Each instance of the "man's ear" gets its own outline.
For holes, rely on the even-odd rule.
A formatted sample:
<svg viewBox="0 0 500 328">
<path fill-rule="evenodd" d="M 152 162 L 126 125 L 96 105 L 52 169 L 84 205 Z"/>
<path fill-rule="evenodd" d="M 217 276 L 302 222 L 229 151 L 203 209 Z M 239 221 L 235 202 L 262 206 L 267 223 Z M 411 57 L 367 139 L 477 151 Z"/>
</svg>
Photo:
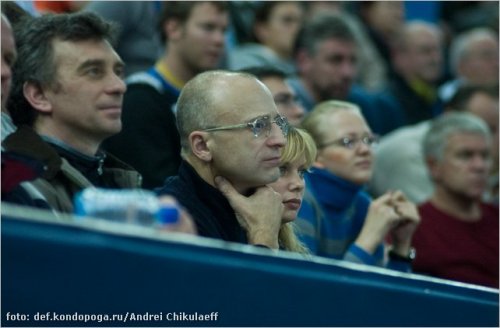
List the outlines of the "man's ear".
<svg viewBox="0 0 500 328">
<path fill-rule="evenodd" d="M 432 179 L 432 180 L 436 181 L 439 179 L 440 173 L 440 167 L 439 162 L 436 158 L 430 157 L 426 157 L 425 160 L 428 170 L 429 173 Z"/>
<path fill-rule="evenodd" d="M 164 30 L 168 41 L 174 41 L 178 40 L 182 37 L 182 33 L 183 25 L 179 20 L 175 19 L 171 19 L 164 23 Z"/>
<path fill-rule="evenodd" d="M 25 82 L 23 86 L 23 92 L 24 96 L 33 108 L 41 112 L 48 113 L 52 113 L 52 105 L 45 95 L 45 92 L 39 84 L 34 82 Z"/>
<path fill-rule="evenodd" d="M 200 131 L 194 131 L 190 133 L 189 138 L 190 146 L 194 155 L 201 160 L 205 162 L 210 162 L 212 159 L 212 154 L 208 142 L 208 133 Z"/>
<path fill-rule="evenodd" d="M 268 33 L 267 24 L 263 23 L 257 23 L 254 28 L 253 30 L 254 34 L 258 40 L 259 43 L 263 43 L 268 40 L 267 39 Z"/>
<path fill-rule="evenodd" d="M 309 55 L 306 50 L 302 48 L 297 52 L 296 57 L 296 64 L 299 72 L 309 71 L 310 69 L 311 63 L 311 59 Z"/>
</svg>

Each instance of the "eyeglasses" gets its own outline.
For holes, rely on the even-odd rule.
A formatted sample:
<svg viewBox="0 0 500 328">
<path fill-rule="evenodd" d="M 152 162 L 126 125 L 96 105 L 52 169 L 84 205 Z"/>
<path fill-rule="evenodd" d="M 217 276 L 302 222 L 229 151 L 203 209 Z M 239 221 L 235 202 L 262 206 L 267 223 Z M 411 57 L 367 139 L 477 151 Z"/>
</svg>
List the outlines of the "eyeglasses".
<svg viewBox="0 0 500 328">
<path fill-rule="evenodd" d="M 379 140 L 379 136 L 374 134 L 375 135 L 367 135 L 360 138 L 354 137 L 345 137 L 329 142 L 323 144 L 318 147 L 320 148 L 324 148 L 331 145 L 335 145 L 343 147 L 349 149 L 355 149 L 360 143 L 361 142 L 366 145 L 370 147 L 373 147 L 377 145 Z"/>
<path fill-rule="evenodd" d="M 278 114 L 272 121 L 270 116 L 263 116 L 256 119 L 252 122 L 245 123 L 234 125 L 224 126 L 205 129 L 201 131 L 211 132 L 214 131 L 229 130 L 246 128 L 250 128 L 256 138 L 265 133 L 266 137 L 270 134 L 272 123 L 276 123 L 280 128 L 284 136 L 286 137 L 288 133 L 289 128 L 289 124 L 286 118 Z"/>
<path fill-rule="evenodd" d="M 291 94 L 278 94 L 274 99 L 276 105 L 287 107 L 300 106 L 302 105 L 299 98 L 298 97 Z"/>
</svg>

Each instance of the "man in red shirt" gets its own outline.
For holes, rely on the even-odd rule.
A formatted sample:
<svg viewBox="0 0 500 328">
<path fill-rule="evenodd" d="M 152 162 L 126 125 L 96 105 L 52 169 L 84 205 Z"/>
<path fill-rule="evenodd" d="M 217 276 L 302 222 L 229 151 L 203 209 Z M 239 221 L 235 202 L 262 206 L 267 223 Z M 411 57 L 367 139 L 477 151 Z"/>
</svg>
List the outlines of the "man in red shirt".
<svg viewBox="0 0 500 328">
<path fill-rule="evenodd" d="M 458 281 L 499 288 L 499 216 L 498 207 L 482 203 L 481 197 L 487 185 L 488 174 L 491 164 L 491 136 L 487 126 L 479 119 L 467 113 L 454 113 L 445 115 L 436 120 L 425 137 L 423 145 L 424 154 L 429 171 L 435 186 L 434 194 L 428 201 L 419 206 L 421 223 L 414 236 L 413 240 L 417 253 L 413 266 L 415 272 Z"/>
</svg>

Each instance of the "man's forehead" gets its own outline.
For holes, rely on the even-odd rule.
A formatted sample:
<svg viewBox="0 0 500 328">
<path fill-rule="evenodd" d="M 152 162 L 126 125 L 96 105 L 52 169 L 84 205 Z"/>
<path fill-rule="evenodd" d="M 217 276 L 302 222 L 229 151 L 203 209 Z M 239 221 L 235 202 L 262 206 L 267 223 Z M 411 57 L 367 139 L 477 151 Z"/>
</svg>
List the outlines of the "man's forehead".
<svg viewBox="0 0 500 328">
<path fill-rule="evenodd" d="M 73 62 L 84 62 L 90 59 L 95 59 L 93 60 L 101 59 L 103 60 L 111 58 L 115 61 L 122 62 L 119 56 L 107 40 L 103 39 L 93 39 L 77 41 L 68 40 L 54 39 L 53 42 L 54 55 L 57 59 L 65 61 L 65 60 L 69 60 Z"/>
</svg>

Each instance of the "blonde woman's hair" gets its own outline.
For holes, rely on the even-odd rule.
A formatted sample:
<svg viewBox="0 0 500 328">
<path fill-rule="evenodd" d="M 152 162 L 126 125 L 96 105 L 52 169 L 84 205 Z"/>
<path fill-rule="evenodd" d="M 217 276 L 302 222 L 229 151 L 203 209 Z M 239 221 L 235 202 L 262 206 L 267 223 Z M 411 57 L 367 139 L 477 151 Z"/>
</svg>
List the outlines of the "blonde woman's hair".
<svg viewBox="0 0 500 328">
<path fill-rule="evenodd" d="M 315 160 L 317 151 L 315 143 L 311 136 L 304 130 L 297 128 L 290 127 L 287 137 L 287 143 L 282 152 L 281 159 L 281 163 L 289 163 L 297 161 L 304 156 L 305 160 L 305 167 L 307 168 L 311 167 Z M 300 242 L 295 233 L 295 225 L 291 222 L 281 225 L 278 238 L 281 249 L 302 254 L 309 254 L 310 252 L 305 245 Z"/>
<path fill-rule="evenodd" d="M 312 111 L 308 114 L 302 122 L 301 127 L 307 131 L 312 137 L 317 147 L 320 148 L 324 141 L 325 137 L 324 133 L 332 128 L 327 122 L 326 117 L 343 110 L 351 111 L 356 113 L 363 117 L 360 108 L 355 104 L 349 102 L 336 100 L 328 100 L 320 103 L 314 107 Z"/>
</svg>

